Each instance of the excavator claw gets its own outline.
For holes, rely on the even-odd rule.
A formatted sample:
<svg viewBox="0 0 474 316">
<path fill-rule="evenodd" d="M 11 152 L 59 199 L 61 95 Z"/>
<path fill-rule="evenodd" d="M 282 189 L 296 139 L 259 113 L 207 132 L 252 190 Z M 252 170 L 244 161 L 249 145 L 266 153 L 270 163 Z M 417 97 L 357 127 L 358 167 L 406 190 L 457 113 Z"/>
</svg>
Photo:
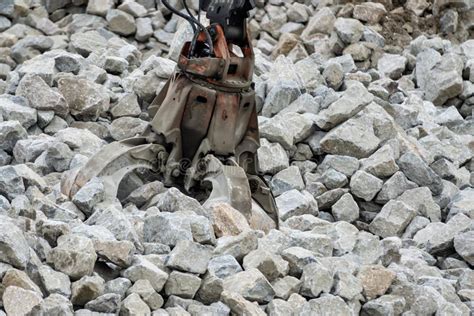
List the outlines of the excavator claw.
<svg viewBox="0 0 474 316">
<path fill-rule="evenodd" d="M 72 170 L 62 179 L 61 186 L 62 192 L 71 197 L 92 178 L 99 177 L 103 180 L 107 199 L 115 200 L 120 182 L 129 173 L 139 168 L 152 169 L 166 186 L 176 186 L 190 193 L 199 192 L 208 198 L 203 203 L 206 207 L 216 202 L 226 202 L 242 213 L 255 229 L 261 227 L 265 231 L 278 226 L 278 212 L 272 192 L 258 172 L 257 150 L 259 146 L 259 136 L 254 87 L 252 83 L 254 56 L 249 35 L 246 28 L 246 17 L 255 4 L 250 0 L 238 1 L 201 0 L 201 5 L 210 20 L 210 26 L 204 27 L 198 20 L 172 8 L 166 0 L 161 0 L 164 5 L 178 15 L 186 18 L 196 31 L 192 41 L 185 43 L 179 57 L 176 71 L 148 108 L 149 115 L 152 119 L 147 130 L 143 135 L 106 145 L 80 169 Z"/>
</svg>

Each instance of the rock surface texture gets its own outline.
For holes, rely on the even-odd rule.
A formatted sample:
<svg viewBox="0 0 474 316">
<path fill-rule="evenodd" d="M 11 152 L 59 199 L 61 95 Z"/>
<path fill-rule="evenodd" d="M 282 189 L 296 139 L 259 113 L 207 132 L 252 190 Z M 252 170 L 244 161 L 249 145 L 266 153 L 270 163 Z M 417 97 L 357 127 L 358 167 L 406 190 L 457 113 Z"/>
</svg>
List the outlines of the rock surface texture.
<svg viewBox="0 0 474 316">
<path fill-rule="evenodd" d="M 250 219 L 226 203 L 203 206 L 192 196 L 187 196 L 140 171 L 126 178 L 115 201 L 106 200 L 103 179 L 94 178 L 70 199 L 59 192 L 63 173 L 81 166 L 105 144 L 135 136 L 147 129 L 150 118 L 146 109 L 174 71 L 179 50 L 191 33 L 189 25 L 155 0 L 0 0 L 0 315 L 215 315 L 369 315 L 474 315 L 474 2 L 469 0 L 343 1 L 294 1 L 260 0 L 250 15 L 248 27 L 255 50 L 255 86 L 261 142 L 258 168 L 273 190 L 279 210 L 279 229 L 254 230 L 258 218 Z M 191 12 L 198 13 L 197 1 L 188 1 Z M 181 1 L 170 1 L 178 10 L 185 11 Z"/>
</svg>

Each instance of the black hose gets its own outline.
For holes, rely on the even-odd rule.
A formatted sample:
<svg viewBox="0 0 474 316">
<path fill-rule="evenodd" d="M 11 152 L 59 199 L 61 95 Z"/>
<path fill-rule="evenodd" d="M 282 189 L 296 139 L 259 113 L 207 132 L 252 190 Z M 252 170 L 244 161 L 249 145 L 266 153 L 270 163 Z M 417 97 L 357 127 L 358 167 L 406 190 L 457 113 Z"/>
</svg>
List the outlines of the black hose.
<svg viewBox="0 0 474 316">
<path fill-rule="evenodd" d="M 212 55 L 214 50 L 213 45 L 212 39 L 206 27 L 205 27 L 191 15 L 187 16 L 183 13 L 174 8 L 169 4 L 167 0 L 162 0 L 163 5 L 169 10 L 173 13 L 174 13 L 183 18 L 191 24 L 196 36 L 197 32 L 194 24 L 196 24 L 200 30 L 204 32 L 206 36 L 207 42 L 209 46 L 210 55 Z M 194 53 L 192 50 L 190 54 Z"/>
</svg>

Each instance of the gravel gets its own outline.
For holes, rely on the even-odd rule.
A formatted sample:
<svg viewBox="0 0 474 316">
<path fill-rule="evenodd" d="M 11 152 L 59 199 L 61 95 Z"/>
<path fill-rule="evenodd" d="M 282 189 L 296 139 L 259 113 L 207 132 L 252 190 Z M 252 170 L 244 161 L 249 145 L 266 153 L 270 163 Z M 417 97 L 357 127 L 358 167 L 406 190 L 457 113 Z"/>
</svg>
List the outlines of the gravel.
<svg viewBox="0 0 474 316">
<path fill-rule="evenodd" d="M 435 315 L 469 315 L 474 313 L 474 207 L 474 53 L 472 2 L 466 1 L 385 1 L 352 3 L 305 1 L 257 1 L 255 11 L 250 14 L 249 29 L 255 49 L 255 85 L 261 146 L 258 150 L 258 171 L 269 183 L 279 211 L 279 227 L 260 229 L 257 218 L 248 218 L 226 203 L 202 206 L 199 200 L 138 171 L 126 179 L 116 200 L 106 199 L 102 180 L 96 177 L 69 199 L 60 193 L 60 182 L 65 173 L 82 165 L 105 144 L 140 134 L 148 128 L 148 107 L 175 69 L 179 50 L 191 31 L 186 23 L 153 0 L 117 1 L 82 0 L 32 1 L 7 0 L 0 3 L 0 315 L 90 315 L 94 313 L 121 315 Z M 191 11 L 197 12 L 197 4 L 189 3 Z"/>
</svg>

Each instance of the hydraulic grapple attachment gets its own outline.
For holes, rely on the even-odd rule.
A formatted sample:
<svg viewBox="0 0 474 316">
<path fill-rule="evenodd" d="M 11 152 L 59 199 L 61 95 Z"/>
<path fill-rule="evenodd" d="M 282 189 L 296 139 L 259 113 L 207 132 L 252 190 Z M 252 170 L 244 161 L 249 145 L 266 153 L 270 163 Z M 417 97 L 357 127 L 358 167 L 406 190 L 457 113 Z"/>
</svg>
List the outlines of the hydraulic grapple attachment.
<svg viewBox="0 0 474 316">
<path fill-rule="evenodd" d="M 254 60 L 253 50 L 245 27 L 248 10 L 253 8 L 253 3 L 246 1 L 229 2 L 217 0 L 200 3 L 210 19 L 211 25 L 205 28 L 192 16 L 186 17 L 196 30 L 193 40 L 185 44 L 180 54 L 176 71 L 149 107 L 149 113 L 152 118 L 148 129 L 142 136 L 112 143 L 104 147 L 79 170 L 71 171 L 62 181 L 62 193 L 72 196 L 93 177 L 100 177 L 104 180 L 107 198 L 115 199 L 120 182 L 129 173 L 139 168 L 152 169 L 167 186 L 175 186 L 193 195 L 207 198 L 201 199 L 206 206 L 216 201 L 227 202 L 242 213 L 250 222 L 266 222 L 261 217 L 269 217 L 278 226 L 277 209 L 271 192 L 264 180 L 257 173 L 257 150 L 259 146 L 259 137 L 255 99 L 252 81 Z M 219 17 L 218 12 L 233 17 L 225 19 Z M 165 0 L 163 4 L 173 10 Z"/>
</svg>

